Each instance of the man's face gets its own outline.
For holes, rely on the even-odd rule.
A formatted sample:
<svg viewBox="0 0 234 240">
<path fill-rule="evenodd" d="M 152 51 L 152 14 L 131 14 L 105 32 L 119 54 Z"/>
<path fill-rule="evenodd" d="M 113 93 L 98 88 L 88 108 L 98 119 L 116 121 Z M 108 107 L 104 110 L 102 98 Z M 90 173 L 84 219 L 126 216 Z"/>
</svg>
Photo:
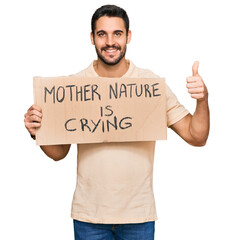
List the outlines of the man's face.
<svg viewBox="0 0 234 240">
<path fill-rule="evenodd" d="M 126 30 L 123 19 L 118 17 L 111 17 L 103 16 L 96 21 L 96 26 L 94 36 L 91 32 L 91 40 L 93 45 L 95 45 L 96 51 L 99 59 L 103 61 L 105 64 L 110 65 L 114 65 L 118 63 L 125 57 L 126 49 L 126 43 L 127 45 L 130 41 L 131 37 L 131 32 L 129 31 L 127 36 Z"/>
</svg>

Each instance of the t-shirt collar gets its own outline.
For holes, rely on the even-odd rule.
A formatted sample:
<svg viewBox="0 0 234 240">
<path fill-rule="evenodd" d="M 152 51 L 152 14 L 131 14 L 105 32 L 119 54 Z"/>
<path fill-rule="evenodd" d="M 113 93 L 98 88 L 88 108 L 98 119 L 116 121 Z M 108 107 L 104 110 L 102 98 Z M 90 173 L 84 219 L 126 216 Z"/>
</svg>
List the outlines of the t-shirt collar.
<svg viewBox="0 0 234 240">
<path fill-rule="evenodd" d="M 130 76 L 134 68 L 134 63 L 133 65 L 132 61 L 128 60 L 125 61 L 129 62 L 129 66 L 128 71 L 120 78 L 128 77 Z M 99 77 L 99 76 L 96 72 L 94 68 L 94 65 L 97 64 L 97 60 L 95 60 L 89 65 L 91 66 L 87 69 L 90 69 L 92 71 L 92 75 L 95 77 Z"/>
</svg>

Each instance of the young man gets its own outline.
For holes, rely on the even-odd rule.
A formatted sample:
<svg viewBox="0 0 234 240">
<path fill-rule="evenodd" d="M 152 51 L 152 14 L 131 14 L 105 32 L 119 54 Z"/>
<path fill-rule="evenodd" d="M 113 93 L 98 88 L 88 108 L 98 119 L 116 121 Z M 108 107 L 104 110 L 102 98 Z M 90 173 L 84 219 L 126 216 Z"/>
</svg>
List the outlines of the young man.
<svg viewBox="0 0 234 240">
<path fill-rule="evenodd" d="M 152 183 L 155 142 L 120 142 L 116 143 L 86 144 L 77 145 L 78 153 L 77 184 L 73 199 L 71 216 L 74 220 L 75 239 L 84 240 L 112 240 L 114 235 L 115 239 L 140 240 L 149 240 L 154 239 L 154 224 L 157 219 Z M 158 76 L 148 70 L 138 68 L 130 61 L 125 59 L 126 48 L 131 39 L 131 32 L 129 28 L 129 20 L 125 11 L 117 6 L 107 5 L 96 10 L 92 18 L 91 42 L 95 46 L 98 58 L 86 69 L 78 73 L 77 76 L 84 77 L 115 77 L 154 78 Z M 197 102 L 196 112 L 192 115 L 180 104 L 175 96 L 168 87 L 166 87 L 167 107 L 167 124 L 188 143 L 195 146 L 205 146 L 209 131 L 209 114 L 207 89 L 202 79 L 198 73 L 198 61 L 193 64 L 193 76 L 187 78 L 187 85 L 188 91 Z M 25 115 L 25 125 L 31 135 L 35 137 L 35 129 L 41 126 L 42 113 L 40 107 L 33 104 Z M 51 158 L 55 160 L 63 159 L 68 153 L 70 145 L 58 145 L 54 146 L 41 146 L 42 150 Z"/>
</svg>

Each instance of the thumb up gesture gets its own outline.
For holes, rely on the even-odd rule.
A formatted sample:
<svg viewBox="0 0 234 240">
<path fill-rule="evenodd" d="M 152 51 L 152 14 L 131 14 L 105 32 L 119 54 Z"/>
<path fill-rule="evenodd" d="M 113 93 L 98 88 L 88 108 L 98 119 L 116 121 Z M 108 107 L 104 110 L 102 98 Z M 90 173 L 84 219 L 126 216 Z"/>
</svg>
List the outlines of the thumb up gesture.
<svg viewBox="0 0 234 240">
<path fill-rule="evenodd" d="M 197 61 L 193 63 L 192 69 L 193 75 L 189 77 L 187 77 L 187 84 L 186 86 L 192 98 L 199 100 L 203 100 L 207 99 L 208 95 L 208 92 L 206 87 L 201 77 L 198 72 L 199 64 L 199 62 Z"/>
</svg>

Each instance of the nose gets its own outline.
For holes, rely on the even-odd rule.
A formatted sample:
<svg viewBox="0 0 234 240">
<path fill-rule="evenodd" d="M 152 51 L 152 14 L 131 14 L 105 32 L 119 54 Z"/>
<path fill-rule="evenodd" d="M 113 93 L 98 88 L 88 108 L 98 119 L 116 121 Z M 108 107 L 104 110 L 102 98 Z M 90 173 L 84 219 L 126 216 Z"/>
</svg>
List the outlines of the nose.
<svg viewBox="0 0 234 240">
<path fill-rule="evenodd" d="M 107 35 L 106 41 L 106 45 L 110 46 L 114 45 L 114 39 L 112 35 L 110 34 L 111 35 Z"/>
</svg>

